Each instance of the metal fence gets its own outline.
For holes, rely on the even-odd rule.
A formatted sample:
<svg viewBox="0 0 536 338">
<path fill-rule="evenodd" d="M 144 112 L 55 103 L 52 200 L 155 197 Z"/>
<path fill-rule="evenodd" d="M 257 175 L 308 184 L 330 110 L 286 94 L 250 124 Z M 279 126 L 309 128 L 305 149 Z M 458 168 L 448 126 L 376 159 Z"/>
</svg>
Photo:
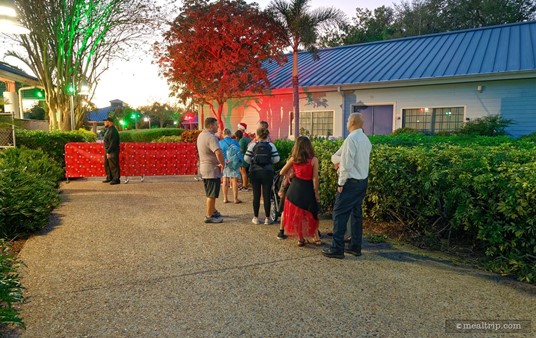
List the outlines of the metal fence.
<svg viewBox="0 0 536 338">
<path fill-rule="evenodd" d="M 15 129 L 14 122 L 14 113 L 0 113 L 0 148 L 10 148 L 16 146 Z"/>
</svg>

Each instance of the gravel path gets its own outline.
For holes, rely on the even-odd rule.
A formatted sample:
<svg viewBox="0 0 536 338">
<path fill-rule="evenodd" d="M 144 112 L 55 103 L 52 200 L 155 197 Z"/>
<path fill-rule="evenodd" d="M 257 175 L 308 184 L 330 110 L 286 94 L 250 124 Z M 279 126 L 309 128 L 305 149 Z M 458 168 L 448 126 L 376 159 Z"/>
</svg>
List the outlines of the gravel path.
<svg viewBox="0 0 536 338">
<path fill-rule="evenodd" d="M 243 204 L 223 204 L 221 197 L 216 205 L 225 217 L 223 224 L 203 224 L 204 198 L 202 184 L 189 177 L 149 178 L 142 182 L 133 179 L 127 184 L 111 186 L 96 180 L 77 180 L 62 184 L 63 202 L 55 211 L 49 228 L 27 241 L 19 256 L 27 266 L 23 273 L 28 301 L 21 309 L 27 327 L 21 337 L 409 337 L 536 337 L 536 288 L 491 274 L 381 244 L 367 244 L 362 257 L 347 256 L 343 261 L 322 257 L 319 247 L 311 245 L 299 249 L 294 239 L 276 240 L 278 225 L 252 225 L 251 193 L 240 193 Z M 522 322 L 524 333 L 499 334 L 481 331 L 469 333 L 447 333 L 446 320 L 473 320 L 477 323 L 519 320 L 532 320 L 532 327 Z M 330 230 L 331 222 L 327 220 L 321 222 L 321 230 Z"/>
</svg>

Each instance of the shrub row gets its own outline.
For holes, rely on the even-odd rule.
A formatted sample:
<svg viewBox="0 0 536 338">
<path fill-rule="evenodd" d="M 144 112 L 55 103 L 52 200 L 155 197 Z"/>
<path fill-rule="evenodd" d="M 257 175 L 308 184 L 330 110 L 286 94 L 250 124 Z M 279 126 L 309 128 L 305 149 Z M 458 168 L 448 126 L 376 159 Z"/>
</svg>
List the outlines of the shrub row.
<svg viewBox="0 0 536 338">
<path fill-rule="evenodd" d="M 154 128 L 156 129 L 134 130 L 122 131 L 119 133 L 121 142 L 151 142 L 164 136 L 180 136 L 185 130 L 178 128 Z"/>
<path fill-rule="evenodd" d="M 25 326 L 19 314 L 16 304 L 21 303 L 23 299 L 23 292 L 24 288 L 20 282 L 21 278 L 18 272 L 22 264 L 19 260 L 17 260 L 11 252 L 11 247 L 7 241 L 0 239 L 0 323 L 16 325 L 21 327 Z"/>
<path fill-rule="evenodd" d="M 516 275 L 520 280 L 534 283 L 536 279 L 536 181 L 536 146 L 529 140 L 516 140 L 500 137 L 475 137 L 471 139 L 466 137 L 434 137 L 413 135 L 372 137 L 373 146 L 369 179 L 369 186 L 364 209 L 365 216 L 378 221 L 394 221 L 405 226 L 406 236 L 429 248 L 440 248 L 442 244 L 451 245 L 468 244 L 490 257 L 489 269 L 504 274 Z M 331 156 L 342 144 L 342 140 L 330 141 L 313 140 L 315 151 L 320 163 L 320 187 L 321 207 L 323 212 L 330 213 L 334 204 L 337 182 L 337 174 L 331 162 Z M 275 142 L 282 158 L 279 168 L 284 164 L 294 142 L 281 140 Z"/>
<path fill-rule="evenodd" d="M 92 132 L 84 130 L 70 131 L 58 131 L 50 132 L 35 130 L 16 129 L 16 137 L 17 147 L 25 147 L 31 149 L 40 149 L 47 154 L 63 168 L 65 167 L 64 151 L 66 143 L 73 142 L 96 142 L 96 135 Z"/>
<path fill-rule="evenodd" d="M 0 152 L 0 237 L 8 239 L 29 234 L 46 226 L 52 209 L 59 204 L 60 199 L 56 187 L 62 175 L 62 168 L 43 151 L 26 149 L 11 148 Z"/>
<path fill-rule="evenodd" d="M 510 145 L 488 147 L 480 146 L 467 147 L 448 145 L 406 148 L 376 145 L 373 152 L 366 205 L 366 215 L 376 220 L 394 220 L 405 225 L 406 233 L 414 238 L 425 239 L 427 246 L 439 246 L 441 240 L 472 245 L 490 257 L 495 271 L 516 275 L 522 280 L 535 283 L 536 277 L 536 192 L 536 149 L 530 151 Z"/>
<path fill-rule="evenodd" d="M 23 288 L 20 282 L 21 278 L 18 272 L 21 264 L 10 252 L 10 245 L 3 239 L 10 239 L 25 236 L 45 227 L 48 223 L 52 208 L 59 204 L 60 198 L 57 189 L 58 182 L 63 173 L 62 168 L 49 156 L 41 150 L 11 148 L 0 152 L 0 290 L 0 323 L 17 325 L 24 328 L 24 324 L 15 305 L 23 301 Z"/>
</svg>

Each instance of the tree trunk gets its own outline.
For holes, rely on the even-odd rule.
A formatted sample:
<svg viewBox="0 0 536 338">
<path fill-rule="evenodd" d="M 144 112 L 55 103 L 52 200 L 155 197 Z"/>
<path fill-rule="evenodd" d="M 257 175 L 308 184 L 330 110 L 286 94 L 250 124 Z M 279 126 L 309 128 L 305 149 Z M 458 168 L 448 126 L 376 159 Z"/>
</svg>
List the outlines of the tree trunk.
<svg viewBox="0 0 536 338">
<path fill-rule="evenodd" d="M 216 115 L 216 116 L 218 123 L 218 128 L 221 136 L 222 134 L 223 136 L 223 130 L 225 129 L 225 125 L 222 119 L 222 115 L 224 103 L 218 103 L 218 109 Z"/>
<path fill-rule="evenodd" d="M 293 65 L 292 78 L 293 92 L 294 124 L 294 134 L 295 140 L 299 135 L 300 128 L 299 123 L 299 90 L 298 67 L 298 49 L 294 47 L 293 54 Z"/>
</svg>

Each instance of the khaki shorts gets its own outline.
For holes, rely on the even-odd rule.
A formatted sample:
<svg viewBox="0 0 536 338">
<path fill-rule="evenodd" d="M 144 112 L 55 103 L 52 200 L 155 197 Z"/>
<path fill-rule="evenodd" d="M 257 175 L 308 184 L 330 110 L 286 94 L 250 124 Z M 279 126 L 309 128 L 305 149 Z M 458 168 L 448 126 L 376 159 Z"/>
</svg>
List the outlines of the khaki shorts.
<svg viewBox="0 0 536 338">
<path fill-rule="evenodd" d="M 220 189 L 221 185 L 221 180 L 222 179 L 219 178 L 215 179 L 203 179 L 206 196 L 208 198 L 218 198 L 219 196 Z"/>
</svg>

